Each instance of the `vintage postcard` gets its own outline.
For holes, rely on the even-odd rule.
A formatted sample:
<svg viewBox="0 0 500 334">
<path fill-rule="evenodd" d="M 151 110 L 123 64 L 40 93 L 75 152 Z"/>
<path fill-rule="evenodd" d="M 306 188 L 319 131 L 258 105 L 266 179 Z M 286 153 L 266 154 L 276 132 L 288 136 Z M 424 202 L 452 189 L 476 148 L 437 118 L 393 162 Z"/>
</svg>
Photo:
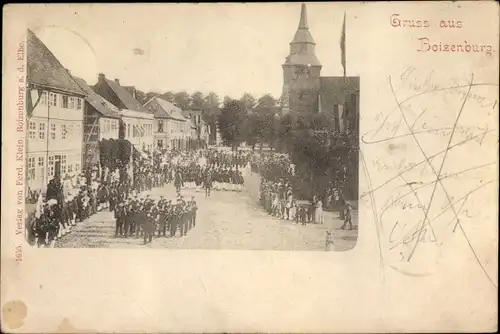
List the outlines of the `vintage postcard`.
<svg viewBox="0 0 500 334">
<path fill-rule="evenodd" d="M 290 333 L 413 332 L 489 332 L 498 329 L 498 189 L 499 5 L 494 1 L 452 2 L 129 4 L 9 4 L 3 9 L 2 106 L 2 190 L 1 327 L 5 333 L 155 333 L 286 332 Z"/>
</svg>

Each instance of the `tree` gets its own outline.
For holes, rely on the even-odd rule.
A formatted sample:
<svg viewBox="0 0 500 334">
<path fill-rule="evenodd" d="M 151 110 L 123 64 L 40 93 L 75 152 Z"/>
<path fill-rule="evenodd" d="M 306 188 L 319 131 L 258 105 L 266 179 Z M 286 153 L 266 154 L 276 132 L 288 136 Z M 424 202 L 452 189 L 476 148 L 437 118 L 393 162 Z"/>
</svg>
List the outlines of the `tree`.
<svg viewBox="0 0 500 334">
<path fill-rule="evenodd" d="M 169 102 L 175 102 L 175 94 L 173 92 L 169 91 L 167 91 L 167 92 L 161 95 L 160 97 L 165 100 Z"/>
<path fill-rule="evenodd" d="M 161 95 L 160 93 L 156 92 L 149 92 L 145 94 L 145 97 L 143 102 L 141 103 L 144 104 L 150 100 L 151 99 L 155 97 L 160 97 Z"/>
<path fill-rule="evenodd" d="M 185 91 L 183 91 L 174 94 L 174 101 L 175 103 L 180 109 L 185 110 L 189 109 L 190 102 L 190 98 L 189 94 Z"/>
<path fill-rule="evenodd" d="M 190 107 L 193 109 L 198 110 L 203 110 L 205 106 L 205 99 L 203 93 L 199 91 L 197 91 L 191 95 L 190 101 L 191 103 Z"/>
<path fill-rule="evenodd" d="M 278 101 L 270 94 L 265 94 L 258 99 L 255 109 L 266 110 L 270 110 L 278 107 Z"/>
<path fill-rule="evenodd" d="M 240 143 L 244 140 L 244 127 L 246 122 L 247 114 L 240 101 L 235 100 L 231 100 L 225 102 L 218 117 L 218 125 L 221 136 L 223 141 L 226 145 L 231 146 L 234 151 Z"/>
<path fill-rule="evenodd" d="M 145 104 L 143 103 L 147 102 L 146 100 L 146 95 L 143 91 L 135 89 L 135 99 L 142 104 Z"/>
<path fill-rule="evenodd" d="M 255 98 L 249 93 L 244 93 L 242 97 L 241 97 L 239 101 L 240 101 L 243 109 L 247 111 L 253 111 L 253 110 L 255 107 L 257 102 Z"/>
<path fill-rule="evenodd" d="M 229 104 L 232 100 L 233 102 L 233 98 L 229 97 L 231 96 L 226 95 L 225 97 L 224 95 L 223 101 L 223 105 Z"/>
<path fill-rule="evenodd" d="M 261 115 L 255 113 L 251 113 L 246 117 L 244 129 L 244 138 L 247 144 L 252 146 L 253 151 L 256 143 L 262 140 Z"/>
</svg>

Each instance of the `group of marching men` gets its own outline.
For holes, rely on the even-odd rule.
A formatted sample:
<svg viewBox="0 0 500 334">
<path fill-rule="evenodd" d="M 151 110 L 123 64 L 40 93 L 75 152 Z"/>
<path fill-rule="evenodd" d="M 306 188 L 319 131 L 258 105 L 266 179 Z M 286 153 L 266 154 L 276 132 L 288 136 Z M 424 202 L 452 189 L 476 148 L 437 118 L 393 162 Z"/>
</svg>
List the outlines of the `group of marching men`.
<svg viewBox="0 0 500 334">
<path fill-rule="evenodd" d="M 143 237 L 144 244 L 151 243 L 156 230 L 159 238 L 168 236 L 174 237 L 179 229 L 180 237 L 184 237 L 196 224 L 196 215 L 198 208 L 193 195 L 190 200 L 186 201 L 179 193 L 177 196 L 177 201 L 173 203 L 162 196 L 157 201 L 153 199 L 148 194 L 145 198 L 136 194 L 130 196 L 119 203 L 115 209 L 114 214 L 116 221 L 115 237 L 130 237 L 135 236 L 135 238 Z"/>
<path fill-rule="evenodd" d="M 210 166 L 202 166 L 196 163 L 194 163 L 188 166 L 180 166 L 177 168 L 174 180 L 174 184 L 178 192 L 182 187 L 193 188 L 203 188 L 208 190 L 206 191 L 215 190 L 242 191 L 244 182 L 244 178 L 242 173 L 236 166 L 236 169 L 219 167 L 214 168 Z"/>
<path fill-rule="evenodd" d="M 204 157 L 208 165 L 213 167 L 232 168 L 241 168 L 246 167 L 250 160 L 250 153 L 241 151 L 231 152 L 220 151 L 213 149 L 209 149 L 204 152 Z"/>
<path fill-rule="evenodd" d="M 196 203 L 192 201 L 185 201 L 181 196 L 176 203 L 162 199 L 156 202 L 149 198 L 142 199 L 129 194 L 150 190 L 154 187 L 161 187 L 173 180 L 179 194 L 181 187 L 204 187 L 209 197 L 211 189 L 241 191 L 244 180 L 241 170 L 248 162 L 248 155 L 241 152 L 233 153 L 206 150 L 204 151 L 172 154 L 177 162 L 157 167 L 142 161 L 137 163 L 134 169 L 134 185 L 128 178 L 122 182 L 108 178 L 100 181 L 86 182 L 92 177 L 84 174 L 78 176 L 78 193 L 63 195 L 63 184 L 59 176 L 50 181 L 47 188 L 46 201 L 42 202 L 42 195 L 38 196 L 37 212 L 28 218 L 28 238 L 33 240 L 38 247 L 54 247 L 57 239 L 71 232 L 73 226 L 102 210 L 114 211 L 117 220 L 116 235 L 129 236 L 143 236 L 148 241 L 158 226 L 158 234 L 166 235 L 166 231 L 173 236 L 179 228 L 182 237 L 195 225 Z M 148 221 L 146 217 L 154 215 L 155 209 L 159 213 Z M 153 220 L 155 228 L 151 233 Z"/>
<path fill-rule="evenodd" d="M 205 188 L 208 197 L 211 190 L 242 191 L 244 182 L 244 176 L 243 171 L 249 160 L 247 154 L 241 152 L 235 153 L 230 153 L 213 150 L 206 150 L 197 154 L 185 155 L 176 161 L 175 168 L 174 184 L 178 192 L 182 187 L 195 188 Z"/>
</svg>

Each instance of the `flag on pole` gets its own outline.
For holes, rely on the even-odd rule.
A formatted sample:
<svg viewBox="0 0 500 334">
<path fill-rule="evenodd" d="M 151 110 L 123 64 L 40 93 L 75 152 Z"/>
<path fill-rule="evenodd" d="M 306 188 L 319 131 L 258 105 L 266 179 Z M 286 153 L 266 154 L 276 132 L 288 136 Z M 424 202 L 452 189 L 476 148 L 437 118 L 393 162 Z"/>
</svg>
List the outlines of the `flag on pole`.
<svg viewBox="0 0 500 334">
<path fill-rule="evenodd" d="M 342 30 L 340 43 L 341 53 L 341 63 L 343 67 L 344 80 L 346 77 L 346 43 L 345 39 L 346 39 L 345 33 L 346 25 L 346 14 L 344 11 L 344 17 Z"/>
</svg>

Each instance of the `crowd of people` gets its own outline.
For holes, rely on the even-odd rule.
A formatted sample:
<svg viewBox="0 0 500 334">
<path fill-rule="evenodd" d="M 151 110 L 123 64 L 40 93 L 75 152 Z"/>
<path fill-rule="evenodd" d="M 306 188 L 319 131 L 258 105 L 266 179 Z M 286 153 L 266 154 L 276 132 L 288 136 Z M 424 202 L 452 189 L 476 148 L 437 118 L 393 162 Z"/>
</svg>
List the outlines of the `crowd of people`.
<svg viewBox="0 0 500 334">
<path fill-rule="evenodd" d="M 287 155 L 274 153 L 266 155 L 258 155 L 247 152 L 220 151 L 215 149 L 181 152 L 163 152 L 159 160 L 148 157 L 134 160 L 133 165 L 123 170 L 108 171 L 105 167 L 102 171 L 88 171 L 78 176 L 70 182 L 57 175 L 47 185 L 45 196 L 40 192 L 28 191 L 28 202 L 36 203 L 36 208 L 28 218 L 27 228 L 28 240 L 40 247 L 54 247 L 56 240 L 71 231 L 72 227 L 103 210 L 113 211 L 116 219 L 115 237 L 144 237 L 144 243 L 151 242 L 156 232 L 158 236 L 175 236 L 179 229 L 181 237 L 186 235 L 196 224 L 197 205 L 195 199 L 185 200 L 180 193 L 183 188 L 205 189 L 206 198 L 210 196 L 212 190 L 242 191 L 246 174 L 250 170 L 261 175 L 260 194 L 260 203 L 264 210 L 274 217 L 294 221 L 298 224 L 316 223 L 324 224 L 323 210 L 333 204 L 340 208 L 340 216 L 345 222 L 342 228 L 352 228 L 351 216 L 352 205 L 342 197 L 342 192 L 337 188 L 328 189 L 321 197 L 319 194 L 305 199 L 297 195 L 294 182 L 295 167 Z M 145 193 L 156 187 L 162 187 L 173 181 L 177 194 L 177 199 L 169 200 L 162 197 L 157 201 Z"/>
<path fill-rule="evenodd" d="M 62 178 L 56 174 L 46 187 L 45 196 L 39 191 L 27 190 L 27 203 L 35 204 L 36 208 L 27 216 L 27 239 L 39 247 L 54 247 L 57 240 L 71 231 L 72 227 L 101 211 L 108 210 L 114 212 L 116 220 L 116 236 L 130 237 L 131 235 L 144 237 L 145 242 L 150 242 L 151 235 L 157 230 L 159 235 L 174 235 L 178 229 L 183 237 L 195 224 L 197 206 L 193 198 L 187 202 L 180 194 L 182 188 L 205 188 L 207 198 L 212 190 L 242 191 L 244 182 L 244 171 L 249 159 L 248 154 L 205 149 L 196 151 L 163 152 L 159 160 L 149 156 L 134 160 L 133 165 L 123 170 L 110 171 L 105 168 L 99 171 L 88 171 L 78 175 L 69 182 L 67 177 Z M 175 201 L 165 199 L 155 200 L 144 194 L 156 187 L 163 187 L 173 181 L 178 195 Z"/>
<path fill-rule="evenodd" d="M 324 224 L 324 209 L 334 209 L 339 211 L 339 218 L 344 220 L 344 225 L 340 228 L 344 229 L 348 226 L 352 230 L 352 204 L 345 200 L 337 182 L 334 186 L 326 188 L 324 194 L 316 194 L 309 198 L 302 198 L 298 193 L 294 186 L 295 167 L 290 160 L 289 156 L 285 154 L 273 153 L 267 155 L 255 156 L 251 164 L 252 171 L 260 174 L 261 178 L 259 201 L 264 210 L 273 216 L 281 219 L 292 220 L 299 224 L 306 225 L 307 223 L 320 224 Z"/>
<path fill-rule="evenodd" d="M 35 191 L 28 190 L 27 203 L 31 203 L 36 205 L 35 209 L 27 216 L 27 240 L 39 247 L 54 247 L 57 240 L 71 231 L 72 227 L 79 223 L 104 210 L 114 211 L 132 195 L 151 190 L 155 187 L 161 187 L 172 181 L 173 169 L 171 164 L 163 163 L 153 163 L 151 156 L 133 161 L 133 167 L 122 170 L 109 171 L 105 167 L 100 170 L 89 170 L 72 178 L 63 177 L 57 174 L 48 183 L 44 197 L 41 190 Z"/>
<path fill-rule="evenodd" d="M 218 151 L 214 149 L 208 149 L 203 151 L 193 152 L 186 152 L 173 160 L 175 168 L 174 184 L 177 190 L 184 186 L 191 188 L 204 188 L 206 192 L 207 197 L 210 196 L 211 190 L 236 191 L 243 191 L 245 169 L 249 161 L 249 155 L 242 152 L 230 152 Z"/>
<path fill-rule="evenodd" d="M 184 237 L 192 228 L 196 226 L 196 214 L 198 208 L 194 196 L 187 202 L 179 192 L 176 202 L 172 203 L 172 200 L 168 200 L 161 196 L 159 200 L 154 200 L 148 194 L 146 197 L 135 194 L 131 195 L 120 202 L 118 204 L 114 211 L 116 222 L 115 237 L 133 237 L 138 238 L 143 237 L 144 244 L 151 243 L 156 232 L 158 237 L 175 236 L 178 230 L 180 237 Z"/>
</svg>

